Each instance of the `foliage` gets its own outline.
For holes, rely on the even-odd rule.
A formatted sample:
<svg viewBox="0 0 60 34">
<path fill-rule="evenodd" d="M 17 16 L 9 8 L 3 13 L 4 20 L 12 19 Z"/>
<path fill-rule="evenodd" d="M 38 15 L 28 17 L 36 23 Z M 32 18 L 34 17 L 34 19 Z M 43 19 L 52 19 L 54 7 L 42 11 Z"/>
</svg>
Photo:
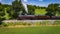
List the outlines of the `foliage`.
<svg viewBox="0 0 60 34">
<path fill-rule="evenodd" d="M 4 23 L 0 24 L 3 26 L 1 27 L 8 27 L 8 24 Z"/>
<path fill-rule="evenodd" d="M 35 15 L 45 15 L 46 13 L 45 9 L 35 9 Z"/>
<path fill-rule="evenodd" d="M 0 24 L 2 24 L 2 21 L 5 20 L 13 19 L 17 19 L 17 18 L 21 11 L 22 11 L 22 15 L 26 14 L 25 13 L 25 10 L 23 6 L 22 7 L 22 3 L 21 0 L 17 1 L 19 0 L 16 0 L 12 2 L 12 5 L 4 4 L 0 3 Z M 41 7 L 33 5 L 27 5 L 28 9 L 28 15 L 40 14 L 44 14 L 45 16 L 45 12 L 46 14 L 47 15 L 51 16 L 60 15 L 60 7 L 59 6 L 60 4 L 49 4 L 47 8 L 45 7 Z M 46 8 L 46 12 L 45 11 Z"/>
<path fill-rule="evenodd" d="M 20 8 L 23 8 L 19 6 L 21 6 L 21 5 L 19 1 L 18 0 L 14 0 L 16 1 L 12 2 L 12 9 L 15 11 L 13 17 L 16 19 L 18 17 L 20 10 Z"/>
<path fill-rule="evenodd" d="M 59 12 L 60 14 L 60 11 L 58 9 L 60 4 L 55 4 L 57 3 L 53 4 L 49 4 L 46 10 L 47 11 L 46 15 L 52 16 L 56 16 L 56 13 Z"/>
<path fill-rule="evenodd" d="M 30 5 L 27 5 L 28 9 L 28 14 L 30 15 L 34 15 L 35 13 L 35 7 Z"/>
</svg>

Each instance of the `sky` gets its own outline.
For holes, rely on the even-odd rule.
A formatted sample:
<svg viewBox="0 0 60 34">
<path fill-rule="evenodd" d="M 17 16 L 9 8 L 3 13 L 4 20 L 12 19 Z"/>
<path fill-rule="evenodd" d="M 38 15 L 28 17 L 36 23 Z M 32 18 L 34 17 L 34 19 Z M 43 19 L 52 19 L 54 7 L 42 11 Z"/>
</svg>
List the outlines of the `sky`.
<svg viewBox="0 0 60 34">
<path fill-rule="evenodd" d="M 60 0 L 22 0 L 22 2 L 26 3 L 26 4 L 39 6 L 43 6 L 47 7 L 49 4 L 54 3 L 59 3 L 60 5 Z M 4 4 L 10 4 L 8 5 L 13 4 L 11 3 L 15 0 L 0 0 L 1 3 Z"/>
</svg>

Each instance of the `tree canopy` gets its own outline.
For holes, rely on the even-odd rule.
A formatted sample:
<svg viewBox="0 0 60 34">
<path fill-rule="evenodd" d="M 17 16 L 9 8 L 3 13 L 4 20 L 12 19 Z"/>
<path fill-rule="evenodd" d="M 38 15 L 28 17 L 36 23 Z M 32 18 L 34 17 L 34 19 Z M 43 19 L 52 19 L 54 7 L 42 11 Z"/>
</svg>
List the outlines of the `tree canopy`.
<svg viewBox="0 0 60 34">
<path fill-rule="evenodd" d="M 46 15 L 53 16 L 55 16 L 58 11 L 60 14 L 59 7 L 60 4 L 55 4 L 57 3 L 54 4 L 49 4 L 47 8 L 46 9 L 47 12 Z"/>
</svg>

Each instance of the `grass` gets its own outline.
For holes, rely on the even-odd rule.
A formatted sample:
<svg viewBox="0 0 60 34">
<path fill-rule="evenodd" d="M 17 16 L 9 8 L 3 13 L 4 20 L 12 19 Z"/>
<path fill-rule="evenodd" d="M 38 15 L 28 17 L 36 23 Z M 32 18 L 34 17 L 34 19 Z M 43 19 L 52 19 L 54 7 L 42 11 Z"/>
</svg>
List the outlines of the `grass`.
<svg viewBox="0 0 60 34">
<path fill-rule="evenodd" d="M 45 15 L 46 13 L 45 9 L 36 9 L 35 11 L 35 15 L 37 15 L 41 14 Z"/>
<path fill-rule="evenodd" d="M 40 27 L 36 26 L 38 27 L 30 27 L 18 28 L 0 28 L 0 34 L 60 34 L 60 26 L 38 26 Z"/>
</svg>

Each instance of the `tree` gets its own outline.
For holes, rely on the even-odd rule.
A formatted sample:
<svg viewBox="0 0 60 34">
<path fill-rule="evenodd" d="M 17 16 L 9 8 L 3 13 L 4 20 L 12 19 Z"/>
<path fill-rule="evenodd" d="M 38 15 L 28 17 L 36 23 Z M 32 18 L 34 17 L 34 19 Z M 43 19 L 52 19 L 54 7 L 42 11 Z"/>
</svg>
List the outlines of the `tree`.
<svg viewBox="0 0 60 34">
<path fill-rule="evenodd" d="M 34 15 L 35 13 L 35 7 L 31 5 L 26 6 L 28 7 L 28 14 L 30 15 Z"/>
<path fill-rule="evenodd" d="M 59 7 L 56 9 L 57 13 L 56 11 L 56 16 L 60 16 L 60 7 Z"/>
<path fill-rule="evenodd" d="M 12 3 L 13 10 L 18 11 L 20 11 L 20 2 L 19 4 L 18 0 L 16 0 L 13 2 Z"/>
<path fill-rule="evenodd" d="M 1 3 L 0 4 L 0 25 L 1 25 L 3 20 L 3 16 L 4 14 L 2 10 L 3 10 L 3 7 Z"/>
<path fill-rule="evenodd" d="M 20 2 L 17 0 L 16 0 L 12 2 L 12 8 L 14 12 L 15 10 L 13 17 L 16 19 L 18 16 L 21 8 L 20 7 Z"/>
<path fill-rule="evenodd" d="M 46 10 L 47 11 L 46 15 L 53 16 L 57 15 L 56 14 L 56 12 L 58 12 L 57 8 L 58 9 L 59 4 L 49 4 Z"/>
<path fill-rule="evenodd" d="M 0 11 L 4 10 L 3 9 L 1 2 L 0 5 Z"/>
<path fill-rule="evenodd" d="M 8 6 L 7 8 L 4 9 L 5 14 L 4 17 L 5 20 L 9 20 L 11 17 L 7 10 L 9 10 Z"/>
<path fill-rule="evenodd" d="M 1 2 L 0 4 L 1 6 Z"/>
</svg>

